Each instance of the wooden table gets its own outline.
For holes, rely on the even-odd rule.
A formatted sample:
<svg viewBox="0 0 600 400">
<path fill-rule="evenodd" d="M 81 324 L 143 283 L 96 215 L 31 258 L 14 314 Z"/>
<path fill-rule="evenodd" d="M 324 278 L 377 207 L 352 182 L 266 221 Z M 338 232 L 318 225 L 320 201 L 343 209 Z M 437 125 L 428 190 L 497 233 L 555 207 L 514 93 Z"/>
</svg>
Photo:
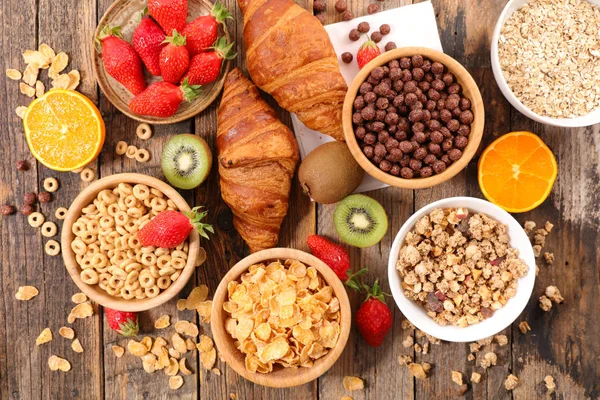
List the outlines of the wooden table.
<svg viewBox="0 0 600 400">
<path fill-rule="evenodd" d="M 72 306 L 70 297 L 78 290 L 69 278 L 60 257 L 49 257 L 42 251 L 45 240 L 20 214 L 0 219 L 1 286 L 0 305 L 0 399 L 137 399 L 176 398 L 227 399 L 234 393 L 238 399 L 339 399 L 345 394 L 357 399 L 442 399 L 456 397 L 450 370 L 460 371 L 467 379 L 473 370 L 483 371 L 467 360 L 469 344 L 444 344 L 431 347 L 429 355 L 414 354 L 401 343 L 409 333 L 401 329 L 402 316 L 389 298 L 394 314 L 394 325 L 383 346 L 372 350 L 354 329 L 344 353 L 332 369 L 317 381 L 293 389 L 273 390 L 250 384 L 218 360 L 221 377 L 201 370 L 196 353 L 190 363 L 195 374 L 185 378 L 185 385 L 175 393 L 167 387 L 167 377 L 160 372 L 150 375 L 143 371 L 140 360 L 130 355 L 117 359 L 110 348 L 114 343 L 127 344 L 106 326 L 101 310 L 92 318 L 77 321 L 73 326 L 86 352 L 80 355 L 71 351 L 69 341 L 57 335 Z M 548 200 L 537 209 L 516 218 L 544 224 L 547 219 L 556 225 L 545 247 L 557 257 L 552 267 L 540 261 L 540 271 L 531 301 L 517 322 L 527 320 L 533 330 L 522 335 L 515 324 L 505 330 L 510 345 L 493 347 L 498 356 L 498 365 L 489 369 L 479 384 L 470 385 L 466 398 L 529 399 L 545 397 L 543 378 L 551 374 L 557 381 L 556 399 L 600 398 L 599 282 L 600 248 L 600 126 L 583 129 L 558 129 L 535 124 L 510 107 L 496 86 L 490 66 L 489 48 L 493 28 L 506 0 L 433 0 L 444 50 L 466 66 L 480 86 L 487 110 L 485 135 L 480 151 L 498 136 L 517 129 L 537 132 L 554 151 L 559 163 L 559 177 Z M 81 91 L 99 104 L 108 130 L 103 152 L 93 166 L 99 176 L 134 171 L 161 177 L 159 157 L 166 141 L 175 133 L 195 132 L 214 146 L 218 101 L 195 119 L 171 126 L 155 127 L 154 137 L 145 144 L 154 156 L 147 165 L 114 155 L 114 146 L 120 139 L 142 145 L 135 135 L 136 123 L 115 110 L 102 95 L 91 73 L 90 43 L 97 21 L 113 0 L 3 0 L 0 5 L 3 68 L 24 68 L 21 53 L 45 43 L 72 56 L 71 66 L 82 71 Z M 52 203 L 41 205 L 41 212 L 50 217 L 58 206 L 67 206 L 85 185 L 76 174 L 54 172 L 38 164 L 27 172 L 18 172 L 14 164 L 23 158 L 33 162 L 22 132 L 22 123 L 13 110 L 27 101 L 15 82 L 0 79 L 2 96 L 0 166 L 0 202 L 21 205 L 23 193 L 40 190 L 44 177 L 58 177 L 61 187 Z M 414 211 L 435 200 L 458 195 L 482 197 L 476 181 L 476 156 L 467 169 L 449 182 L 431 189 L 412 191 L 390 188 L 369 193 L 384 205 L 390 216 L 390 230 L 379 245 L 363 250 L 351 249 L 354 268 L 369 267 L 368 282 L 379 278 L 387 292 L 387 261 L 391 243 L 400 226 Z M 220 198 L 217 173 L 196 191 L 184 193 L 190 204 L 207 205 L 217 232 L 207 246 L 208 260 L 191 281 L 182 296 L 198 284 L 206 283 L 213 293 L 225 271 L 249 252 L 231 225 L 231 214 Z M 333 206 L 318 206 L 308 200 L 294 184 L 289 213 L 283 225 L 280 245 L 307 250 L 305 238 L 314 232 L 336 238 L 332 222 Z M 403 353 L 434 365 L 430 378 L 417 382 L 396 360 Z M 244 66 L 245 49 L 242 43 L 242 17 L 234 0 L 224 1 L 235 17 L 226 23 L 238 43 L 236 65 Z M 165 313 L 187 319 L 197 319 L 193 312 L 177 313 L 174 300 L 159 308 L 142 314 L 143 333 L 154 335 L 152 320 Z M 557 284 L 566 300 L 547 314 L 537 306 L 537 299 L 549 284 Z M 51 353 L 68 357 L 74 367 L 69 373 L 51 372 L 46 364 Z M 39 287 L 40 295 L 29 303 L 14 300 L 17 287 L 25 284 Z M 350 393 L 343 390 L 342 377 L 355 374 L 366 381 L 366 390 Z M 45 326 L 52 329 L 55 337 L 52 342 L 36 348 L 35 339 Z M 511 393 L 504 390 L 503 381 L 510 372 L 520 378 L 519 386 Z M 353 0 L 348 2 L 355 15 L 365 15 L 369 1 Z M 409 4 L 411 0 L 385 0 L 383 10 Z M 341 20 L 328 0 L 327 22 Z M 351 294 L 353 306 L 357 308 L 361 299 Z M 301 5 L 312 8 L 311 0 L 298 0 Z M 280 111 L 281 118 L 289 124 L 289 115 Z M 209 332 L 209 325 L 202 324 L 202 331 Z"/>
</svg>

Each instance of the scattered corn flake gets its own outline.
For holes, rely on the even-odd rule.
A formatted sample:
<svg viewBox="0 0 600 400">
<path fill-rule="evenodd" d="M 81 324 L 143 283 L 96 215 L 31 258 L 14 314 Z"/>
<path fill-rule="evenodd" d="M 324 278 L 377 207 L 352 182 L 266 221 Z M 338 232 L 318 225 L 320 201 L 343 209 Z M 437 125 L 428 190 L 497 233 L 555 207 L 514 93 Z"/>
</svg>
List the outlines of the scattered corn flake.
<svg viewBox="0 0 600 400">
<path fill-rule="evenodd" d="M 214 348 L 214 344 L 213 340 L 209 337 L 205 335 L 201 335 L 200 340 L 200 342 L 196 344 L 196 346 L 199 352 L 204 353 L 202 352 L 207 352 Z"/>
<path fill-rule="evenodd" d="M 36 339 L 36 346 L 46 343 L 52 340 L 53 340 L 52 332 L 49 328 L 45 328 Z"/>
<path fill-rule="evenodd" d="M 419 379 L 426 379 L 427 377 L 427 373 L 423 364 L 415 363 L 410 363 L 408 366 L 410 374 L 416 378 Z"/>
<path fill-rule="evenodd" d="M 49 64 L 46 59 L 46 58 L 41 52 L 32 50 L 27 50 L 23 53 L 23 57 L 25 64 L 36 64 L 38 67 L 43 69 L 48 68 Z"/>
<path fill-rule="evenodd" d="M 187 351 L 187 346 L 183 338 L 177 333 L 174 333 L 172 337 L 172 343 L 173 347 L 177 352 L 181 354 L 185 354 Z"/>
<path fill-rule="evenodd" d="M 55 51 L 48 45 L 44 43 L 40 45 L 38 49 L 39 53 L 41 53 L 45 59 L 47 64 L 50 64 L 53 60 L 55 56 Z"/>
<path fill-rule="evenodd" d="M 218 368 L 214 368 L 210 371 L 214 374 L 218 376 L 222 375 L 221 374 L 221 372 Z"/>
<path fill-rule="evenodd" d="M 205 285 L 200 285 L 193 289 L 188 297 L 186 301 L 186 310 L 196 310 L 199 304 L 207 299 L 209 288 Z"/>
<path fill-rule="evenodd" d="M 153 354 L 149 353 L 141 357 L 143 369 L 148 373 L 150 374 L 155 372 L 156 368 L 157 357 Z"/>
<path fill-rule="evenodd" d="M 71 344 L 72 349 L 76 352 L 79 353 L 83 353 L 84 351 L 84 350 L 79 340 L 80 339 L 74 339 L 72 343 Z"/>
<path fill-rule="evenodd" d="M 64 89 L 68 89 L 68 88 L 70 84 L 70 77 L 66 74 L 59 74 L 52 82 L 52 87 L 55 88 Z"/>
<path fill-rule="evenodd" d="M 17 292 L 14 297 L 18 300 L 26 301 L 30 300 L 35 297 L 39 294 L 39 292 L 37 288 L 33 286 L 20 286 Z"/>
<path fill-rule="evenodd" d="M 145 346 L 149 353 L 152 348 L 152 338 L 148 336 L 145 336 L 140 342 L 141 344 Z"/>
<path fill-rule="evenodd" d="M 21 93 L 24 94 L 29 97 L 33 97 L 35 94 L 35 88 L 32 87 L 26 84 L 27 83 L 20 82 L 19 85 Z"/>
<path fill-rule="evenodd" d="M 58 371 L 59 370 L 65 372 L 69 371 L 71 368 L 71 364 L 67 360 L 62 358 L 55 355 L 53 355 L 49 358 L 48 363 L 50 370 L 54 371 Z"/>
<path fill-rule="evenodd" d="M 168 352 L 171 357 L 178 359 L 182 356 L 181 355 L 178 351 L 171 347 L 172 348 L 169 348 Z M 187 345 L 186 348 L 187 350 Z"/>
<path fill-rule="evenodd" d="M 27 110 L 27 107 L 24 106 L 20 106 L 15 109 L 15 112 L 19 118 L 23 119 Z"/>
<path fill-rule="evenodd" d="M 179 365 L 178 360 L 172 357 L 169 359 L 169 363 L 165 368 L 165 374 L 168 376 L 172 376 L 176 375 L 179 371 Z"/>
<path fill-rule="evenodd" d="M 89 302 L 85 302 L 83 303 L 77 304 L 72 310 L 69 317 L 73 317 L 73 321 L 74 323 L 74 319 L 81 319 L 89 317 L 93 315 L 94 313 L 93 307 L 91 303 Z M 69 323 L 73 323 L 70 320 Z"/>
<path fill-rule="evenodd" d="M 6 75 L 9 79 L 19 81 L 17 80 L 21 80 L 22 76 L 21 72 L 19 70 L 15 69 L 7 69 L 6 71 Z"/>
<path fill-rule="evenodd" d="M 179 389 L 183 384 L 184 382 L 182 377 L 178 375 L 176 376 L 171 376 L 169 379 L 169 385 L 170 389 L 175 390 Z"/>
<path fill-rule="evenodd" d="M 196 309 L 203 323 L 209 323 L 211 318 L 212 300 L 208 300 L 200 303 Z"/>
<path fill-rule="evenodd" d="M 188 338 L 184 340 L 188 351 L 194 350 L 196 347 L 196 343 L 189 338 Z"/>
<path fill-rule="evenodd" d="M 183 359 L 179 360 L 179 370 L 185 375 L 190 375 L 193 373 L 186 365 L 186 360 L 185 358 L 181 358 Z"/>
<path fill-rule="evenodd" d="M 35 84 L 36 96 L 38 98 L 43 96 L 45 92 L 45 87 L 44 83 L 38 80 Z"/>
<path fill-rule="evenodd" d="M 117 345 L 113 345 L 112 348 L 113 351 L 116 357 L 120 358 L 124 355 L 125 349 L 122 347 Z"/>
<path fill-rule="evenodd" d="M 75 337 L 75 333 L 73 329 L 69 327 L 64 326 L 59 329 L 59 335 L 67 339 L 72 339 Z"/>
<path fill-rule="evenodd" d="M 71 324 L 75 322 L 76 318 L 73 314 L 69 314 L 67 318 L 67 322 L 70 324 Z"/>
<path fill-rule="evenodd" d="M 67 66 L 69 61 L 69 59 L 68 55 L 64 52 L 61 52 L 55 56 L 52 62 L 52 64 L 50 68 L 53 72 L 58 73 L 62 72 Z"/>
<path fill-rule="evenodd" d="M 216 361 L 216 351 L 214 348 L 210 350 L 209 351 L 200 353 L 200 359 L 203 367 L 207 370 L 211 370 L 213 367 Z"/>
<path fill-rule="evenodd" d="M 178 311 L 182 311 L 186 310 L 186 304 L 187 300 L 185 299 L 179 299 L 177 302 L 176 306 Z"/>
<path fill-rule="evenodd" d="M 175 329 L 177 333 L 192 337 L 197 337 L 199 333 L 198 327 L 195 324 L 185 320 L 179 320 L 175 325 Z"/>
<path fill-rule="evenodd" d="M 86 302 L 88 299 L 86 295 L 84 293 L 80 292 L 75 294 L 71 297 L 71 301 L 76 304 L 80 304 Z"/>
<path fill-rule="evenodd" d="M 364 384 L 363 380 L 357 377 L 353 376 L 345 376 L 343 379 L 343 385 L 345 389 L 349 391 L 360 390 L 364 389 Z"/>
<path fill-rule="evenodd" d="M 471 377 L 471 379 L 470 379 L 472 383 L 480 383 L 482 375 L 481 374 L 476 372 L 472 372 Z"/>
<path fill-rule="evenodd" d="M 140 357 L 146 355 L 148 352 L 148 348 L 143 344 L 132 339 L 130 340 L 129 340 L 127 345 L 127 349 L 132 355 Z"/>
<path fill-rule="evenodd" d="M 79 86 L 81 78 L 80 73 L 78 70 L 72 70 L 67 74 L 70 80 L 69 86 L 66 88 L 69 90 L 74 90 Z"/>
<path fill-rule="evenodd" d="M 36 64 L 29 64 L 26 68 L 23 73 L 23 80 L 26 84 L 30 86 L 34 86 L 36 83 L 39 73 L 39 66 Z"/>
<path fill-rule="evenodd" d="M 170 326 L 170 316 L 165 314 L 161 316 L 155 321 L 154 326 L 157 329 L 162 329 L 166 328 Z"/>
</svg>

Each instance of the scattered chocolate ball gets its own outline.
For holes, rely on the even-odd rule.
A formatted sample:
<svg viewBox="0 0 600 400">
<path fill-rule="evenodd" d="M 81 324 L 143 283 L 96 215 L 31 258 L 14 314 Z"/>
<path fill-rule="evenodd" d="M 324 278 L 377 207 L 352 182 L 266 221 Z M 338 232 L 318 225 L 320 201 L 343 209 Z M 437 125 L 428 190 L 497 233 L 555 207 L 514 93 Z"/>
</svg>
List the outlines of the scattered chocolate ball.
<svg viewBox="0 0 600 400">
<path fill-rule="evenodd" d="M 40 192 L 38 195 L 38 201 L 41 203 L 48 203 L 52 200 L 52 196 L 51 193 L 47 192 Z"/>
<path fill-rule="evenodd" d="M 388 24 L 382 24 L 379 29 L 379 31 L 382 35 L 386 35 L 390 33 L 391 29 L 390 25 Z"/>
<path fill-rule="evenodd" d="M 383 36 L 380 32 L 376 31 L 371 34 L 371 40 L 375 42 L 375 43 L 379 43 L 382 40 Z"/>
<path fill-rule="evenodd" d="M 370 4 L 367 9 L 368 14 L 372 15 L 373 14 L 380 12 L 381 8 L 379 5 L 375 4 Z"/>
<path fill-rule="evenodd" d="M 337 0 L 335 4 L 335 8 L 338 13 L 342 13 L 347 10 L 347 4 L 345 0 Z"/>
<path fill-rule="evenodd" d="M 325 13 L 320 13 L 314 16 L 319 20 L 319 22 L 323 25 L 325 25 Z"/>
<path fill-rule="evenodd" d="M 11 215 L 15 213 L 15 207 L 11 205 L 4 205 L 0 207 L 0 214 L 5 215 Z"/>
<path fill-rule="evenodd" d="M 16 167 L 18 171 L 25 171 L 29 170 L 30 167 L 28 161 L 24 160 L 17 161 L 16 166 Z"/>
<path fill-rule="evenodd" d="M 365 21 L 358 24 L 357 30 L 362 33 L 367 33 L 370 31 L 370 27 L 369 23 Z"/>
<path fill-rule="evenodd" d="M 353 55 L 349 52 L 344 52 L 341 56 L 342 61 L 347 64 L 351 63 L 353 59 Z M 356 102 L 355 105 L 356 107 Z"/>
<path fill-rule="evenodd" d="M 361 35 L 360 31 L 357 29 L 352 29 L 349 33 L 349 39 L 352 41 L 356 41 L 360 39 Z"/>
<path fill-rule="evenodd" d="M 396 46 L 395 42 L 388 42 L 385 46 L 385 51 L 389 51 L 397 48 L 397 44 Z"/>
<path fill-rule="evenodd" d="M 353 19 L 354 17 L 354 15 L 348 10 L 347 10 L 342 13 L 342 20 L 345 21 L 349 21 Z"/>
<path fill-rule="evenodd" d="M 313 5 L 313 7 L 314 11 L 318 12 L 322 12 L 326 10 L 326 2 L 323 0 L 314 0 Z"/>
<path fill-rule="evenodd" d="M 24 199 L 24 203 L 29 205 L 34 204 L 37 198 L 36 193 L 25 193 L 23 199 Z"/>
<path fill-rule="evenodd" d="M 30 215 L 31 214 L 35 211 L 33 206 L 30 204 L 27 204 L 23 205 L 20 211 L 20 213 L 26 216 Z"/>
</svg>

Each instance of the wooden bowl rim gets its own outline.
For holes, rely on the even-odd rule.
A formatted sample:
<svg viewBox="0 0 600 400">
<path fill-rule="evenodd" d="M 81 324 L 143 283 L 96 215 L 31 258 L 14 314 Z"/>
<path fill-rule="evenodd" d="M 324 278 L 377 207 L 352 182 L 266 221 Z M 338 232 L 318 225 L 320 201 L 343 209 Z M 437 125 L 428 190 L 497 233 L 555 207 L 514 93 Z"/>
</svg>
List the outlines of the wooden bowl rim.
<svg viewBox="0 0 600 400">
<path fill-rule="evenodd" d="M 156 125 L 163 125 L 174 124 L 194 117 L 203 111 L 211 105 L 219 95 L 223 88 L 225 79 L 231 67 L 231 60 L 225 60 L 221 68 L 221 77 L 212 83 L 212 89 L 205 95 L 202 94 L 192 102 L 190 107 L 183 113 L 179 111 L 171 117 L 164 118 L 144 116 L 134 113 L 126 106 L 122 106 L 120 101 L 116 101 L 115 98 L 120 98 L 112 88 L 112 86 L 106 78 L 102 77 L 104 74 L 108 75 L 101 64 L 101 60 L 97 51 L 94 40 L 99 35 L 102 28 L 104 26 L 114 10 L 122 3 L 129 0 L 115 0 L 104 13 L 97 26 L 92 39 L 91 53 L 92 59 L 92 68 L 94 76 L 100 87 L 102 92 L 112 105 L 124 114 L 136 121 Z M 228 42 L 232 41 L 228 30 L 225 24 L 220 25 Z M 205 0 L 196 0 L 203 3 L 209 10 L 213 4 Z M 200 100 L 204 102 L 195 109 L 193 105 Z"/>
<path fill-rule="evenodd" d="M 361 69 L 350 85 L 344 101 L 343 112 L 343 128 L 346 142 L 352 154 L 361 167 L 370 175 L 380 181 L 392 186 L 409 189 L 415 189 L 428 188 L 442 183 L 454 177 L 465 168 L 474 156 L 481 142 L 485 121 L 485 113 L 482 96 L 476 83 L 471 75 L 458 61 L 444 53 L 429 48 L 419 47 L 403 47 L 386 52 L 374 59 Z M 445 65 L 456 77 L 458 82 L 463 86 L 463 91 L 472 93 L 471 99 L 474 118 L 468 144 L 464 150 L 461 158 L 455 162 L 442 173 L 426 178 L 405 179 L 388 174 L 377 167 L 364 155 L 357 142 L 354 132 L 352 120 L 353 103 L 360 86 L 367 78 L 373 69 L 398 58 L 415 55 L 420 54 L 434 61 L 438 61 Z"/>
<path fill-rule="evenodd" d="M 196 261 L 200 251 L 200 236 L 194 229 L 189 237 L 189 246 L 187 262 L 179 278 L 157 296 L 153 298 L 127 300 L 111 296 L 96 285 L 92 286 L 83 282 L 80 277 L 81 269 L 76 261 L 75 255 L 71 247 L 71 243 L 74 237 L 72 226 L 81 213 L 82 208 L 90 204 L 101 190 L 116 187 L 119 183 L 144 184 L 159 190 L 169 199 L 173 201 L 181 211 L 190 211 L 190 207 L 182 196 L 174 189 L 163 181 L 147 175 L 135 173 L 122 173 L 108 176 L 93 183 L 82 191 L 71 204 L 68 210 L 62 227 L 61 238 L 62 256 L 67 270 L 71 278 L 80 290 L 92 300 L 103 306 L 122 311 L 130 311 L 135 312 L 144 311 L 161 305 L 168 301 L 180 292 L 185 286 L 196 269 Z"/>
<path fill-rule="evenodd" d="M 349 299 L 344 285 L 330 268 L 322 261 L 310 254 L 299 250 L 287 248 L 276 248 L 259 251 L 243 259 L 233 266 L 223 278 L 218 287 L 213 298 L 211 325 L 214 341 L 221 355 L 229 366 L 241 376 L 254 383 L 268 387 L 285 388 L 301 385 L 319 378 L 334 364 L 343 351 L 347 343 L 351 328 L 351 309 Z M 319 359 L 309 368 L 300 367 L 296 369 L 282 368 L 267 374 L 253 373 L 247 370 L 243 359 L 238 357 L 243 354 L 233 345 L 234 340 L 225 329 L 224 324 L 227 315 L 222 307 L 227 295 L 227 286 L 230 281 L 235 280 L 252 265 L 262 262 L 277 259 L 281 260 L 294 259 L 314 267 L 333 290 L 340 303 L 341 320 L 340 325 L 340 334 L 337 344 L 323 357 Z M 294 371 L 292 377 L 280 376 L 282 372 L 289 373 L 286 371 Z"/>
</svg>

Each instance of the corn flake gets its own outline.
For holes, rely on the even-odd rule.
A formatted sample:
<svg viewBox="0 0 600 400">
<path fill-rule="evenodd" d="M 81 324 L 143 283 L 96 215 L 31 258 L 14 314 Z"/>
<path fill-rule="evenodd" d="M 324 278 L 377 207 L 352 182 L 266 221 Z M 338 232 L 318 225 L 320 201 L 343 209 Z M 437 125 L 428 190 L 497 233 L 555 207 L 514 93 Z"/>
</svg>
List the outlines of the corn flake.
<svg viewBox="0 0 600 400">
<path fill-rule="evenodd" d="M 30 86 L 34 86 L 36 83 L 39 73 L 39 66 L 36 64 L 28 64 L 23 74 L 23 80 L 26 84 Z"/>
<path fill-rule="evenodd" d="M 168 315 L 163 315 L 157 319 L 154 324 L 154 327 L 157 329 L 162 329 L 166 328 L 170 326 L 170 316 Z"/>
<path fill-rule="evenodd" d="M 218 376 L 222 375 L 221 374 L 221 372 L 218 368 L 214 368 L 210 371 L 214 374 Z"/>
<path fill-rule="evenodd" d="M 207 370 L 211 370 L 213 367 L 216 361 L 216 351 L 214 348 L 206 352 L 200 353 L 200 359 L 203 367 Z"/>
<path fill-rule="evenodd" d="M 145 336 L 140 343 L 145 346 L 148 352 L 150 352 L 152 348 L 152 338 L 148 336 Z"/>
<path fill-rule="evenodd" d="M 45 343 L 49 342 L 54 339 L 53 338 L 51 330 L 49 328 L 45 328 L 36 339 L 36 346 L 38 346 Z"/>
<path fill-rule="evenodd" d="M 48 45 L 44 43 L 39 46 L 38 51 L 45 59 L 46 64 L 50 64 L 53 60 L 55 56 L 55 51 Z"/>
<path fill-rule="evenodd" d="M 178 359 L 182 356 L 181 355 L 178 351 L 173 348 L 169 348 L 168 352 L 171 357 Z M 187 350 L 187 345 L 186 348 Z"/>
<path fill-rule="evenodd" d="M 208 300 L 201 302 L 196 309 L 202 322 L 207 323 L 209 323 L 211 318 L 212 300 Z"/>
<path fill-rule="evenodd" d="M 172 337 L 172 344 L 174 349 L 181 354 L 185 354 L 187 352 L 187 348 L 186 344 L 184 340 L 179 334 L 175 333 Z"/>
<path fill-rule="evenodd" d="M 69 327 L 64 326 L 59 329 L 59 335 L 67 339 L 72 339 L 75 337 L 75 333 L 73 329 Z"/>
<path fill-rule="evenodd" d="M 186 310 L 186 304 L 187 300 L 185 299 L 179 299 L 177 302 L 176 307 L 178 311 L 182 311 Z"/>
<path fill-rule="evenodd" d="M 364 384 L 363 380 L 357 377 L 353 376 L 345 376 L 343 379 L 343 385 L 346 390 L 351 391 L 357 390 L 361 390 L 364 388 Z"/>
<path fill-rule="evenodd" d="M 179 360 L 179 370 L 185 375 L 190 375 L 193 373 L 186 365 L 186 360 L 185 358 L 181 358 L 183 359 Z"/>
<path fill-rule="evenodd" d="M 6 71 L 6 75 L 9 79 L 19 81 L 17 80 L 21 80 L 22 76 L 21 72 L 19 70 L 15 69 L 7 69 Z"/>
<path fill-rule="evenodd" d="M 22 119 L 23 119 L 27 110 L 27 107 L 24 106 L 20 106 L 15 109 L 15 113 Z"/>
<path fill-rule="evenodd" d="M 70 82 L 68 87 L 66 88 L 69 90 L 74 90 L 79 86 L 81 78 L 80 73 L 78 70 L 72 70 L 67 74 L 69 78 Z"/>
<path fill-rule="evenodd" d="M 169 364 L 165 369 L 165 374 L 168 376 L 172 376 L 176 375 L 179 371 L 179 365 L 178 360 L 172 357 L 169 360 Z"/>
<path fill-rule="evenodd" d="M 45 92 L 45 87 L 44 83 L 38 80 L 35 84 L 36 96 L 38 98 L 43 96 Z"/>
<path fill-rule="evenodd" d="M 63 52 L 61 52 L 55 56 L 50 67 L 51 72 L 55 73 L 59 73 L 63 71 L 67 66 L 69 61 L 69 58 L 67 54 Z"/>
<path fill-rule="evenodd" d="M 120 358 L 124 355 L 125 349 L 122 347 L 117 345 L 113 345 L 112 348 L 113 351 L 116 357 Z"/>
<path fill-rule="evenodd" d="M 89 302 L 85 302 L 76 305 L 72 310 L 68 318 L 68 323 L 73 323 L 77 319 L 81 319 L 89 317 L 94 314 L 93 305 Z"/>
<path fill-rule="evenodd" d="M 196 344 L 196 347 L 199 352 L 204 353 L 202 352 L 207 352 L 214 348 L 214 344 L 212 339 L 206 335 L 202 335 L 200 338 L 200 342 Z"/>
<path fill-rule="evenodd" d="M 18 300 L 26 301 L 30 300 L 38 295 L 39 293 L 38 289 L 33 286 L 20 286 L 15 296 L 15 298 Z"/>
<path fill-rule="evenodd" d="M 40 68 L 44 69 L 48 68 L 49 64 L 45 56 L 41 52 L 32 50 L 27 50 L 23 53 L 23 57 L 25 64 L 36 64 Z"/>
<path fill-rule="evenodd" d="M 170 389 L 175 390 L 179 389 L 183 384 L 184 383 L 183 378 L 184 377 L 178 376 L 171 376 L 169 379 L 169 385 Z"/>
<path fill-rule="evenodd" d="M 35 96 L 35 88 L 32 87 L 26 84 L 27 83 L 20 82 L 19 85 L 21 93 L 27 95 L 25 96 L 31 97 Z"/>
<path fill-rule="evenodd" d="M 71 344 L 72 350 L 73 350 L 78 353 L 83 353 L 84 351 L 84 350 L 79 340 L 77 339 L 75 339 Z"/>
<path fill-rule="evenodd" d="M 86 302 L 88 299 L 86 295 L 84 293 L 80 292 L 75 294 L 71 297 L 71 301 L 76 304 L 80 304 Z"/>
<path fill-rule="evenodd" d="M 132 339 L 130 339 L 127 345 L 127 349 L 132 355 L 136 356 L 141 357 L 147 354 L 148 352 L 148 348 L 143 344 Z"/>
<path fill-rule="evenodd" d="M 67 360 L 62 358 L 55 355 L 53 355 L 49 358 L 48 363 L 50 370 L 54 371 L 58 371 L 59 370 L 65 372 L 69 371 L 71 368 L 71 364 Z"/>
<path fill-rule="evenodd" d="M 208 287 L 205 285 L 200 285 L 192 290 L 186 301 L 186 310 L 196 310 L 199 304 L 207 299 L 208 295 Z"/>
<path fill-rule="evenodd" d="M 59 74 L 53 79 L 52 83 L 52 87 L 55 88 L 62 89 L 66 89 L 69 87 L 70 83 L 70 77 L 66 74 Z"/>
<path fill-rule="evenodd" d="M 184 320 L 179 320 L 175 325 L 175 329 L 177 333 L 192 337 L 197 337 L 199 333 L 198 327 L 194 324 L 188 321 Z"/>
</svg>

